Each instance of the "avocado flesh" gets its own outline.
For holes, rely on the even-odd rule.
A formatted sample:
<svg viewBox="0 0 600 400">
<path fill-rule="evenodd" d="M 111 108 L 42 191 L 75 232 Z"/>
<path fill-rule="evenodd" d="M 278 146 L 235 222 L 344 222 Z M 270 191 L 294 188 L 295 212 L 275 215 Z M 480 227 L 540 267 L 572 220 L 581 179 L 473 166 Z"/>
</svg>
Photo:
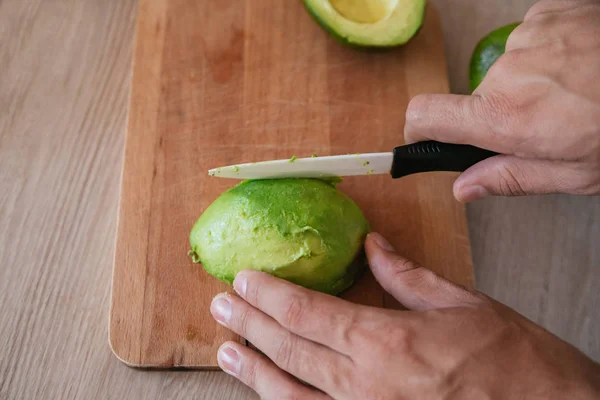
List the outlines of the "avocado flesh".
<svg viewBox="0 0 600 400">
<path fill-rule="evenodd" d="M 279 179 L 269 180 L 246 181 L 225 192 L 209 206 L 195 224 L 190 234 L 193 259 L 202 263 L 203 268 L 214 277 L 231 284 L 240 270 L 249 269 L 263 271 L 310 289 L 332 294 L 339 294 L 353 283 L 364 269 L 362 250 L 363 241 L 369 229 L 367 222 L 358 206 L 330 183 L 315 179 Z"/>
<path fill-rule="evenodd" d="M 393 47 L 405 44 L 417 33 L 423 23 L 426 0 L 303 0 L 306 7 L 311 14 L 320 24 L 324 28 L 331 33 L 339 40 L 351 45 L 362 47 Z"/>
<path fill-rule="evenodd" d="M 389 16 L 393 10 L 397 2 L 398 1 L 378 0 L 330 0 L 331 4 L 336 11 L 344 17 L 349 20 L 361 23 L 375 23 Z"/>
</svg>

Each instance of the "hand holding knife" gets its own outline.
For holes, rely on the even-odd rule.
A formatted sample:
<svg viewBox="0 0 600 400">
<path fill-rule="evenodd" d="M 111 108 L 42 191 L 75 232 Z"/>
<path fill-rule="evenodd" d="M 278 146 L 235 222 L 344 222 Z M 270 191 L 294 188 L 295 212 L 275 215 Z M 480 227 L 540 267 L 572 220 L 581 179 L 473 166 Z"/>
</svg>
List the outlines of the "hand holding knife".
<svg viewBox="0 0 600 400">
<path fill-rule="evenodd" d="M 436 171 L 453 171 L 462 172 L 479 162 L 499 154 L 494 152 L 469 145 L 444 143 L 433 141 L 425 141 L 396 147 L 392 152 L 355 154 L 302 158 L 295 158 L 225 166 L 209 170 L 209 176 L 238 179 L 314 178 L 384 174 L 390 174 L 393 179 L 400 178 L 412 174 Z"/>
</svg>

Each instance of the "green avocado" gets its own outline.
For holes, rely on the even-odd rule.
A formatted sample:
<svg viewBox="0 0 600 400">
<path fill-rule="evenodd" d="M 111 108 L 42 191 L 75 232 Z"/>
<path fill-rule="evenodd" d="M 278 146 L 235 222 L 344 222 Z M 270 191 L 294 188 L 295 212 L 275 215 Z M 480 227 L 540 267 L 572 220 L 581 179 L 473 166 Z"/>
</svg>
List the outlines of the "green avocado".
<svg viewBox="0 0 600 400">
<path fill-rule="evenodd" d="M 327 31 L 340 41 L 353 47 L 374 48 L 386 48 L 404 45 L 417 34 L 422 25 L 425 11 L 426 0 L 303 0 L 304 5 L 315 20 Z"/>
<path fill-rule="evenodd" d="M 247 180 L 225 192 L 214 201 L 197 220 L 190 233 L 191 255 L 194 262 L 200 262 L 207 272 L 218 279 L 231 284 L 240 270 L 251 269 L 263 271 L 310 289 L 336 295 L 349 288 L 364 270 L 363 243 L 370 226 L 359 207 L 348 197 L 336 188 L 334 183 L 316 179 Z"/>
<path fill-rule="evenodd" d="M 480 85 L 490 68 L 505 51 L 506 43 L 510 35 L 515 28 L 521 24 L 518 22 L 503 26 L 493 31 L 482 38 L 477 45 L 472 55 L 469 70 L 469 82 L 471 93 Z"/>
</svg>

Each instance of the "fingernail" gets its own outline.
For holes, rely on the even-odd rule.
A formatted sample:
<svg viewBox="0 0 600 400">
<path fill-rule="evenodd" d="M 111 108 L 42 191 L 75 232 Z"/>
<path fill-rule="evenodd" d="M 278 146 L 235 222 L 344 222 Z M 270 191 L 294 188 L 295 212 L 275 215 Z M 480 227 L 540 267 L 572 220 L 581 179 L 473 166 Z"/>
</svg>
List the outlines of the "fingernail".
<svg viewBox="0 0 600 400">
<path fill-rule="evenodd" d="M 234 289 L 240 296 L 245 297 L 247 288 L 247 279 L 243 271 L 242 271 L 237 274 L 237 275 L 233 283 Z"/>
<path fill-rule="evenodd" d="M 212 301 L 210 309 L 211 313 L 217 322 L 226 325 L 230 319 L 232 314 L 232 305 L 229 297 L 225 294 L 219 294 Z"/>
<path fill-rule="evenodd" d="M 469 202 L 484 198 L 489 196 L 491 194 L 482 186 L 475 185 L 477 186 L 467 186 L 463 187 L 458 190 L 458 195 L 457 197 L 459 201 L 464 202 Z"/>
<path fill-rule="evenodd" d="M 217 357 L 220 368 L 226 372 L 236 377 L 239 373 L 241 364 L 241 359 L 238 352 L 233 348 L 229 346 L 223 346 L 218 352 Z"/>
<path fill-rule="evenodd" d="M 374 232 L 369 234 L 377 244 L 377 245 L 385 250 L 390 251 L 395 251 L 395 250 L 391 244 L 381 235 L 377 233 Z"/>
</svg>

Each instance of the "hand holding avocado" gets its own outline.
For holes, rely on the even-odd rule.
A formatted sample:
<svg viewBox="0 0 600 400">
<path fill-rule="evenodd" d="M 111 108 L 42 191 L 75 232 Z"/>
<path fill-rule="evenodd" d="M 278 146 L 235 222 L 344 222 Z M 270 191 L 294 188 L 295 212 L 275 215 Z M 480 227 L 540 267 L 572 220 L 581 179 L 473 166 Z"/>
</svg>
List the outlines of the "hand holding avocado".
<svg viewBox="0 0 600 400">
<path fill-rule="evenodd" d="M 220 294 L 214 300 L 210 309 L 217 321 L 247 339 L 263 352 L 264 356 L 237 342 L 227 342 L 219 350 L 218 356 L 220 367 L 252 388 L 265 400 L 296 399 L 532 399 L 597 399 L 600 394 L 600 368 L 577 350 L 503 305 L 479 293 L 459 287 L 398 255 L 380 235 L 370 234 L 366 242 L 366 249 L 372 271 L 379 283 L 410 311 L 387 310 L 353 304 L 335 297 L 308 290 L 260 272 L 244 271 L 237 275 L 234 286 L 238 296 Z M 309 384 L 316 389 L 301 385 L 294 377 Z"/>
<path fill-rule="evenodd" d="M 471 201 L 490 195 L 511 196 L 556 193 L 583 194 L 600 194 L 600 87 L 598 77 L 600 66 L 600 4 L 593 0 L 571 1 L 542 1 L 533 6 L 521 24 L 512 31 L 506 44 L 506 52 L 498 58 L 472 96 L 448 95 L 423 95 L 415 97 L 409 105 L 406 116 L 405 137 L 408 142 L 430 139 L 453 143 L 466 143 L 504 154 L 481 162 L 463 173 L 454 184 L 454 194 L 459 201 Z"/>
</svg>

